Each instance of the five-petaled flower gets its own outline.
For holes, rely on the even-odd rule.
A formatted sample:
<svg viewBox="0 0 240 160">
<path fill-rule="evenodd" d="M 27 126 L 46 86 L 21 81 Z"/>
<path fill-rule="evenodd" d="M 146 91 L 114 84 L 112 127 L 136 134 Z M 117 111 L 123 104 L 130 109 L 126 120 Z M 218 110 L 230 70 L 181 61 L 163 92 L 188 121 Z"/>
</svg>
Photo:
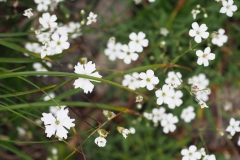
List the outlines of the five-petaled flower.
<svg viewBox="0 0 240 160">
<path fill-rule="evenodd" d="M 222 5 L 223 5 L 220 10 L 220 13 L 226 13 L 227 16 L 232 17 L 233 16 L 233 12 L 237 11 L 237 6 L 232 4 L 235 2 L 232 0 L 227 0 L 229 1 L 223 0 L 222 1 Z"/>
<path fill-rule="evenodd" d="M 90 61 L 86 64 L 80 64 L 78 61 L 78 63 L 75 67 L 74 66 L 75 70 L 74 72 L 78 74 L 82 74 L 91 76 L 99 78 L 103 77 L 97 72 L 93 72 L 96 70 L 95 66 L 96 65 L 91 62 L 93 61 Z M 84 93 L 88 93 L 89 91 L 91 93 L 94 87 L 94 86 L 91 82 L 91 81 L 95 81 L 97 80 L 92 80 L 84 78 L 77 78 L 79 79 L 75 80 L 74 84 L 72 84 L 76 87 L 74 88 L 82 88 L 84 91 Z"/>
<path fill-rule="evenodd" d="M 189 34 L 191 37 L 196 37 L 194 38 L 197 43 L 199 43 L 202 41 L 202 37 L 204 39 L 208 38 L 209 34 L 209 33 L 205 31 L 209 28 L 205 25 L 207 24 L 202 24 L 199 26 L 200 25 L 196 22 L 195 22 L 193 23 L 192 24 L 192 28 L 194 29 L 190 29 Z"/>
<path fill-rule="evenodd" d="M 144 38 L 146 37 L 145 33 L 141 32 L 140 32 L 137 34 L 133 32 L 133 33 L 130 34 L 129 37 L 131 40 L 129 43 L 129 47 L 135 49 L 136 52 L 141 52 L 143 51 L 143 47 L 147 47 L 148 46 L 148 42 L 150 42 L 146 39 Z"/>
<path fill-rule="evenodd" d="M 197 63 L 200 65 L 202 65 L 202 63 L 205 67 L 209 65 L 209 60 L 213 60 L 215 59 L 215 55 L 214 53 L 210 53 L 211 51 L 210 47 L 206 47 L 208 48 L 205 48 L 204 52 L 200 50 L 198 50 L 197 49 L 196 54 L 198 57 Z"/>
<path fill-rule="evenodd" d="M 237 121 L 233 118 L 231 118 L 230 121 L 230 123 L 226 130 L 228 132 L 230 132 L 231 136 L 235 136 L 233 135 L 237 132 L 240 132 L 240 128 L 239 124 L 240 126 L 240 121 Z"/>
<path fill-rule="evenodd" d="M 68 109 L 61 108 L 56 114 L 56 117 L 51 114 L 53 113 L 45 113 L 41 114 L 44 116 L 40 119 L 43 121 L 46 128 L 45 133 L 47 133 L 47 137 L 51 137 L 52 135 L 56 134 L 56 135 L 60 140 L 64 138 L 65 140 L 67 137 L 68 130 L 67 132 L 66 128 L 69 129 L 71 128 L 69 127 L 73 127 L 76 125 L 72 122 L 76 120 L 74 119 L 70 119 L 70 117 L 68 115 Z"/>
<path fill-rule="evenodd" d="M 57 27 L 57 22 L 55 22 L 57 19 L 56 15 L 52 15 L 52 17 L 49 13 L 45 13 L 42 15 L 43 16 L 39 18 L 39 23 L 46 29 L 50 28 L 54 28 Z"/>
<path fill-rule="evenodd" d="M 147 87 L 148 90 L 152 90 L 154 89 L 154 85 L 158 84 L 159 83 L 159 79 L 154 75 L 154 71 L 152 70 L 147 70 L 146 73 L 143 72 L 139 74 L 139 76 L 142 80 L 140 82 L 140 87 Z"/>
<path fill-rule="evenodd" d="M 197 151 L 197 147 L 193 145 L 192 145 L 188 148 L 190 149 L 182 149 L 181 153 L 183 156 L 182 160 L 194 160 L 201 159 L 201 153 Z"/>
</svg>

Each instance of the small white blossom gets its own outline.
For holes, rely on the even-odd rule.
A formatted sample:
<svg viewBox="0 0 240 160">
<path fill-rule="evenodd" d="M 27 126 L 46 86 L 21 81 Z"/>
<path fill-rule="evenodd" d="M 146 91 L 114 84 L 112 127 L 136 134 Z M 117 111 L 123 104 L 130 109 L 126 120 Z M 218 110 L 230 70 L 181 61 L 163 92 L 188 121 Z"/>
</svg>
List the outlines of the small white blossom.
<svg viewBox="0 0 240 160">
<path fill-rule="evenodd" d="M 137 34 L 133 32 L 133 33 L 130 34 L 129 37 L 131 41 L 129 43 L 129 48 L 133 48 L 136 52 L 141 52 L 143 51 L 143 47 L 147 47 L 149 42 L 146 38 L 145 40 L 146 34 L 142 32 L 140 32 Z"/>
<path fill-rule="evenodd" d="M 40 72 L 44 71 L 48 71 L 41 63 L 37 62 L 35 62 L 34 64 L 33 62 L 33 67 L 35 70 Z M 46 65 L 51 68 L 52 66 L 53 65 L 49 62 L 45 62 Z M 48 75 L 43 75 L 45 77 Z M 37 76 L 39 76 L 38 74 Z"/>
<path fill-rule="evenodd" d="M 204 101 L 200 100 L 199 99 L 198 104 L 199 104 L 201 108 L 209 108 Z"/>
<path fill-rule="evenodd" d="M 43 16 L 39 18 L 39 23 L 46 29 L 50 28 L 54 28 L 57 27 L 57 22 L 55 22 L 57 19 L 56 15 L 52 15 L 52 17 L 49 13 L 45 13 L 42 15 Z"/>
<path fill-rule="evenodd" d="M 153 114 L 151 113 L 143 112 L 143 117 L 144 117 L 148 120 L 152 120 L 153 118 Z"/>
<path fill-rule="evenodd" d="M 161 123 L 162 128 L 163 126 L 163 132 L 167 134 L 167 133 L 172 132 L 174 132 L 176 129 L 176 125 L 174 124 L 178 122 L 178 120 L 177 116 L 175 116 L 171 113 L 168 114 L 164 114 L 166 115 L 162 118 Z"/>
<path fill-rule="evenodd" d="M 194 21 L 195 20 L 198 13 L 199 15 L 200 11 L 201 10 L 195 10 L 194 8 L 191 12 L 193 16 Z"/>
<path fill-rule="evenodd" d="M 40 54 L 41 52 L 41 45 L 40 47 L 39 43 L 26 43 L 25 46 L 26 49 L 37 54 Z M 24 53 L 25 56 L 28 56 L 28 53 Z"/>
<path fill-rule="evenodd" d="M 71 22 L 65 27 L 67 27 L 68 33 L 72 34 L 71 35 L 71 39 L 72 37 L 73 39 L 79 37 L 77 36 L 81 36 L 82 35 L 80 27 L 81 27 L 80 23 L 75 22 Z"/>
<path fill-rule="evenodd" d="M 52 92 L 50 93 L 43 98 L 43 101 L 48 101 L 54 98 L 55 98 L 55 93 Z"/>
<path fill-rule="evenodd" d="M 222 29 L 219 29 L 216 35 L 216 37 L 215 35 L 212 39 L 212 43 L 219 46 L 219 47 L 223 46 L 223 44 L 227 42 L 228 38 L 227 34 L 226 36 L 225 34 L 224 36 L 225 30 L 221 28 Z"/>
<path fill-rule="evenodd" d="M 100 147 L 105 147 L 106 143 L 107 142 L 105 138 L 100 136 L 101 137 L 97 137 L 95 140 L 95 143 Z"/>
<path fill-rule="evenodd" d="M 237 145 L 240 146 L 240 135 L 238 138 Z"/>
<path fill-rule="evenodd" d="M 197 50 L 196 53 L 197 57 L 198 55 L 198 59 L 197 61 L 198 65 L 202 65 L 202 63 L 205 67 L 209 65 L 209 60 L 213 60 L 215 59 L 215 55 L 214 53 L 210 53 L 211 51 L 210 47 L 206 47 L 208 48 L 205 48 L 204 52 L 200 50 Z"/>
<path fill-rule="evenodd" d="M 153 2 L 155 2 L 155 0 L 147 0 L 152 3 Z"/>
<path fill-rule="evenodd" d="M 132 73 L 130 76 L 129 74 L 125 75 L 124 76 L 124 80 L 123 78 L 122 84 L 123 86 L 127 86 L 129 88 L 133 90 L 137 90 L 135 89 L 139 88 L 139 82 L 138 77 L 139 79 L 139 74 L 136 72 Z"/>
<path fill-rule="evenodd" d="M 140 87 L 147 87 L 148 90 L 152 90 L 154 89 L 154 85 L 158 84 L 159 83 L 159 79 L 154 75 L 154 71 L 152 70 L 147 70 L 146 73 L 142 72 L 139 74 L 139 76 L 142 80 L 140 82 Z"/>
<path fill-rule="evenodd" d="M 55 117 L 57 113 L 61 108 L 66 108 L 66 106 L 59 106 L 61 107 L 57 106 L 50 106 L 49 110 L 51 114 L 52 113 Z M 55 96 L 55 94 L 54 93 L 50 93 L 50 97 L 54 98 Z M 49 96 L 45 96 L 47 97 L 44 97 L 44 101 L 47 99 L 45 98 L 49 98 Z"/>
<path fill-rule="evenodd" d="M 193 77 L 188 79 L 188 83 L 191 84 L 198 86 L 199 90 L 200 89 L 206 88 L 209 84 L 209 80 L 207 79 L 205 74 L 201 73 L 197 76 L 193 76 Z"/>
<path fill-rule="evenodd" d="M 172 88 L 177 88 L 180 84 L 181 86 L 182 81 L 181 77 L 182 79 L 182 76 L 180 72 L 178 72 L 176 73 L 172 71 L 170 71 L 169 73 L 168 71 L 168 76 L 165 80 L 165 83 L 168 84 L 168 85 L 174 87 Z"/>
<path fill-rule="evenodd" d="M 33 17 L 32 8 L 27 9 L 25 10 L 23 15 L 28 17 L 29 19 L 32 15 Z"/>
<path fill-rule="evenodd" d="M 190 149 L 182 149 L 181 153 L 183 156 L 182 160 L 196 160 L 201 159 L 201 153 L 197 151 L 197 147 L 193 145 L 192 145 L 188 148 Z"/>
<path fill-rule="evenodd" d="M 194 38 L 197 43 L 199 43 L 202 41 L 202 37 L 204 39 L 208 38 L 209 34 L 210 33 L 206 32 L 208 28 L 206 25 L 207 24 L 201 24 L 201 26 L 198 26 L 200 25 L 196 22 L 192 23 L 192 28 L 194 29 L 190 29 L 189 34 L 191 37 L 196 37 Z"/>
<path fill-rule="evenodd" d="M 136 101 L 134 102 L 142 102 L 143 100 L 143 96 L 139 95 L 136 97 Z"/>
<path fill-rule="evenodd" d="M 211 90 L 207 88 L 207 89 L 198 90 L 195 94 L 197 99 L 204 100 L 202 101 L 207 101 L 209 98 L 210 93 L 211 95 Z"/>
<path fill-rule="evenodd" d="M 37 10 L 40 11 L 47 11 L 48 9 L 49 4 L 50 6 L 51 1 L 49 0 L 34 0 L 34 2 L 38 4 L 37 6 Z"/>
<path fill-rule="evenodd" d="M 96 22 L 97 18 L 96 20 L 97 16 L 97 14 L 95 14 L 92 12 L 91 11 L 88 17 L 87 16 L 87 21 L 86 25 L 90 25 L 92 22 Z"/>
<path fill-rule="evenodd" d="M 202 156 L 206 156 L 205 148 L 201 148 L 199 151 L 200 152 Z"/>
<path fill-rule="evenodd" d="M 136 131 L 134 127 L 130 127 L 129 130 L 131 134 L 135 134 Z"/>
<path fill-rule="evenodd" d="M 220 10 L 220 13 L 224 13 L 222 14 L 226 13 L 227 16 L 232 17 L 233 16 L 233 12 L 237 11 L 237 6 L 232 4 L 235 2 L 232 0 L 227 0 L 229 1 L 223 0 L 222 1 L 222 5 L 223 5 Z"/>
<path fill-rule="evenodd" d="M 23 127 L 16 127 L 16 128 L 18 132 L 18 136 L 22 136 L 20 137 L 26 136 L 27 132 L 26 131 Z"/>
<path fill-rule="evenodd" d="M 66 35 L 62 35 L 60 36 L 59 34 L 55 33 L 50 37 L 52 37 L 52 41 L 50 43 L 50 47 L 52 47 L 55 51 L 55 53 L 63 53 L 61 52 L 65 49 L 68 49 L 70 45 L 69 41 L 68 43 L 67 41 L 68 37 Z"/>
<path fill-rule="evenodd" d="M 233 135 L 237 132 L 240 132 L 240 126 L 239 128 L 240 122 L 240 121 L 237 121 L 233 118 L 230 119 L 230 124 L 229 125 L 226 129 L 227 132 L 230 132 L 231 136 L 235 136 Z"/>
<path fill-rule="evenodd" d="M 122 49 L 122 45 L 121 43 L 109 42 L 107 43 L 107 47 L 104 51 L 105 55 L 108 56 L 109 60 L 111 61 L 115 61 L 117 57 L 118 59 L 120 54 L 121 55 L 122 54 L 122 50 L 120 49 Z"/>
<path fill-rule="evenodd" d="M 42 45 L 41 53 L 41 57 L 42 59 L 48 55 L 52 55 L 52 49 L 48 44 L 43 46 Z"/>
<path fill-rule="evenodd" d="M 76 125 L 72 122 L 76 120 L 74 119 L 70 119 L 70 117 L 68 115 L 68 109 L 61 108 L 58 112 L 57 111 L 56 117 L 51 114 L 53 113 L 43 113 L 42 116 L 44 116 L 40 119 L 44 122 L 45 128 L 46 128 L 45 133 L 47 133 L 47 137 L 51 137 L 52 135 L 56 134 L 57 137 L 61 140 L 62 138 L 66 139 L 68 131 L 67 132 L 66 128 L 69 129 L 72 127 L 73 127 Z"/>
<path fill-rule="evenodd" d="M 194 111 L 194 108 L 191 106 L 186 107 L 188 108 L 183 109 L 181 114 L 181 118 L 187 123 L 191 122 L 195 117 L 196 115 Z"/>
<path fill-rule="evenodd" d="M 216 160 L 216 159 L 215 155 L 211 154 L 213 155 L 208 155 L 204 156 L 203 160 Z"/>
<path fill-rule="evenodd" d="M 90 61 L 86 64 L 80 64 L 78 61 L 78 63 L 75 67 L 74 66 L 75 70 L 74 72 L 78 74 L 82 74 L 92 76 L 99 78 L 103 77 L 97 72 L 93 72 L 96 70 L 95 66 L 96 65 L 91 62 L 93 61 Z M 77 78 L 79 79 L 75 80 L 74 84 L 73 84 L 75 88 L 82 88 L 84 91 L 84 93 L 88 93 L 89 91 L 91 93 L 94 87 L 94 86 L 91 82 L 91 81 L 95 81 L 96 80 L 91 80 L 84 78 Z"/>
<path fill-rule="evenodd" d="M 162 36 L 167 36 L 169 32 L 166 28 L 160 28 L 160 34 L 164 35 Z"/>
<path fill-rule="evenodd" d="M 136 5 L 141 3 L 142 0 L 134 0 Z"/>
<path fill-rule="evenodd" d="M 171 98 L 168 96 L 170 96 L 169 93 L 170 89 L 169 85 L 164 84 L 162 88 L 162 89 L 156 91 L 155 93 L 157 98 L 158 98 L 156 103 L 159 105 L 163 104 L 163 103 L 167 104 L 171 102 Z"/>
<path fill-rule="evenodd" d="M 168 94 L 169 94 L 170 99 L 171 97 L 170 103 L 168 103 L 168 107 L 171 109 L 174 109 L 175 107 L 179 107 L 183 102 L 181 98 L 182 98 L 183 94 L 182 91 L 176 91 L 173 89 L 171 89 Z"/>
<path fill-rule="evenodd" d="M 136 52 L 135 54 L 135 49 L 131 47 L 128 45 L 122 45 L 121 49 L 122 51 L 119 55 L 119 59 L 123 59 L 124 63 L 126 64 L 130 64 L 132 60 L 133 61 L 136 61 L 138 58 L 139 56 Z"/>
<path fill-rule="evenodd" d="M 128 134 L 131 133 L 129 130 L 119 126 L 118 125 L 117 130 L 120 131 L 118 132 L 122 134 L 125 139 L 126 139 Z"/>
<path fill-rule="evenodd" d="M 158 108 L 153 108 L 152 113 L 153 117 L 152 118 L 153 123 L 155 123 L 159 122 L 164 118 L 166 109 L 162 107 Z"/>
</svg>

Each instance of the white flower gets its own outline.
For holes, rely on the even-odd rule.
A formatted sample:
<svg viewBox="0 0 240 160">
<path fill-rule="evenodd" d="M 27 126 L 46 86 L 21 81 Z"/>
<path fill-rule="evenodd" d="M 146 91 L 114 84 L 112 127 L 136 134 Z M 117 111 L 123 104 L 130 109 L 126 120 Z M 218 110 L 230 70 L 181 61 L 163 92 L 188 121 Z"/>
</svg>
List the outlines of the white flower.
<svg viewBox="0 0 240 160">
<path fill-rule="evenodd" d="M 226 36 L 225 34 L 224 36 L 225 30 L 221 28 L 222 29 L 219 29 L 215 36 L 212 38 L 212 43 L 219 46 L 219 47 L 223 46 L 223 44 L 227 42 L 228 38 L 227 34 Z"/>
<path fill-rule="evenodd" d="M 80 27 L 81 27 L 80 23 L 75 22 L 71 22 L 66 26 L 68 30 L 68 31 L 73 39 L 79 37 L 77 36 L 81 36 L 83 34 L 79 31 L 81 31 Z"/>
<path fill-rule="evenodd" d="M 153 116 L 152 121 L 155 123 L 159 122 L 160 120 L 161 122 L 161 118 L 162 120 L 165 115 L 165 113 L 166 109 L 162 107 L 158 108 L 153 108 L 152 113 Z"/>
<path fill-rule="evenodd" d="M 122 134 L 125 139 L 126 139 L 128 134 L 131 133 L 129 130 L 119 126 L 118 125 L 117 130 L 120 131 L 118 132 Z"/>
<path fill-rule="evenodd" d="M 34 2 L 38 4 L 37 6 L 37 10 L 40 11 L 47 11 L 48 9 L 48 5 L 50 5 L 51 1 L 49 0 L 34 0 Z"/>
<path fill-rule="evenodd" d="M 90 25 L 92 22 L 96 22 L 97 14 L 95 14 L 92 12 L 91 11 L 88 17 L 87 16 L 87 21 L 86 25 Z"/>
<path fill-rule="evenodd" d="M 27 9 L 25 10 L 23 15 L 28 17 L 29 19 L 32 15 L 33 17 L 32 8 Z"/>
<path fill-rule="evenodd" d="M 128 45 L 122 45 L 121 49 L 122 51 L 123 52 L 119 53 L 119 59 L 123 59 L 124 63 L 126 64 L 130 64 L 132 60 L 133 61 L 136 61 L 138 58 L 139 56 L 136 52 L 135 54 L 135 49 L 131 47 Z"/>
<path fill-rule="evenodd" d="M 33 62 L 33 67 L 35 70 L 40 72 L 44 71 L 48 71 L 41 63 L 37 62 L 35 62 L 34 64 Z M 52 66 L 53 65 L 49 62 L 45 62 L 46 65 L 51 68 Z M 48 75 L 43 75 L 45 77 Z M 39 76 L 38 74 L 37 76 Z"/>
<path fill-rule="evenodd" d="M 188 148 L 190 149 L 182 149 L 181 153 L 183 156 L 182 160 L 196 160 L 201 158 L 201 156 L 200 152 L 197 151 L 197 147 L 193 145 L 192 145 Z"/>
<path fill-rule="evenodd" d="M 45 133 L 47 133 L 47 137 L 51 137 L 52 135 L 56 134 L 57 137 L 61 140 L 62 138 L 66 139 L 68 131 L 65 128 L 70 129 L 70 127 L 74 127 L 75 125 L 75 124 L 71 122 L 75 121 L 75 119 L 70 119 L 70 117 L 68 115 L 68 109 L 61 108 L 57 113 L 55 118 L 52 114 L 53 113 L 45 113 L 41 114 L 44 116 L 40 119 L 44 122 L 45 128 L 46 128 Z"/>
<path fill-rule="evenodd" d="M 205 148 L 201 148 L 199 151 L 200 152 L 202 156 L 206 156 Z"/>
<path fill-rule="evenodd" d="M 213 155 L 208 155 L 204 156 L 203 160 L 216 160 L 216 159 L 215 155 L 211 154 Z"/>
<path fill-rule="evenodd" d="M 53 41 L 50 42 L 50 46 L 54 49 L 56 53 L 62 53 L 63 49 L 68 49 L 70 45 L 69 41 L 68 43 L 67 41 L 68 37 L 66 35 L 62 35 L 60 38 L 59 34 L 55 33 L 51 36 L 53 40 Z"/>
<path fill-rule="evenodd" d="M 178 108 L 183 102 L 181 98 L 182 98 L 183 94 L 182 92 L 178 90 L 179 91 L 175 91 L 174 89 L 171 89 L 168 94 L 170 95 L 168 96 L 172 99 L 170 100 L 169 101 L 168 106 L 170 109 L 174 109 L 177 105 Z"/>
<path fill-rule="evenodd" d="M 51 15 L 49 13 L 45 13 L 42 15 L 43 16 L 39 18 L 39 22 L 45 29 L 52 28 L 58 27 L 57 26 L 57 22 L 55 22 L 57 19 L 56 15 L 49 16 Z"/>
<path fill-rule="evenodd" d="M 129 130 L 131 134 L 135 134 L 136 131 L 134 127 L 130 127 Z"/>
<path fill-rule="evenodd" d="M 51 92 L 53 93 L 50 93 L 43 98 L 43 101 L 48 101 L 54 98 L 55 98 L 55 93 Z"/>
<path fill-rule="evenodd" d="M 163 132 L 167 134 L 167 133 L 172 132 L 174 132 L 176 129 L 176 125 L 174 124 L 178 122 L 178 118 L 171 113 L 168 114 L 164 114 L 166 115 L 163 117 L 161 121 L 161 125 L 163 128 Z"/>
<path fill-rule="evenodd" d="M 195 10 L 194 8 L 191 12 L 193 16 L 193 19 L 196 19 L 197 14 L 201 13 L 200 12 L 200 10 Z"/>
<path fill-rule="evenodd" d="M 196 37 L 194 38 L 197 43 L 200 43 L 202 40 L 202 38 L 206 39 L 207 37 L 208 39 L 209 33 L 205 31 L 209 28 L 205 25 L 207 24 L 202 24 L 200 27 L 197 22 L 193 22 L 195 23 L 192 23 L 192 28 L 194 29 L 190 29 L 189 34 L 191 37 Z"/>
<path fill-rule="evenodd" d="M 197 76 L 194 76 L 188 80 L 188 83 L 191 84 L 198 86 L 198 88 L 202 89 L 207 87 L 209 85 L 209 81 L 206 77 L 205 74 L 201 73 Z"/>
<path fill-rule="evenodd" d="M 139 74 L 136 72 L 132 73 L 130 76 L 129 74 L 125 75 L 124 76 L 124 80 L 123 78 L 122 84 L 123 86 L 127 86 L 129 88 L 133 90 L 137 90 L 135 89 L 139 88 L 139 82 L 138 77 L 139 79 Z"/>
<path fill-rule="evenodd" d="M 233 16 L 233 12 L 237 11 L 237 6 L 232 4 L 235 2 L 232 0 L 227 0 L 229 1 L 223 0 L 222 1 L 222 5 L 223 5 L 220 10 L 220 13 L 226 13 L 227 16 L 232 17 Z"/>
<path fill-rule="evenodd" d="M 107 142 L 105 138 L 100 136 L 101 137 L 97 137 L 95 140 L 95 143 L 100 147 L 105 147 L 106 143 Z"/>
<path fill-rule="evenodd" d="M 210 93 L 211 95 L 211 91 L 208 87 L 207 89 L 198 90 L 195 94 L 197 99 L 204 100 L 202 101 L 207 101 L 209 98 Z"/>
<path fill-rule="evenodd" d="M 118 56 L 122 54 L 121 47 L 122 49 L 122 45 L 121 43 L 109 42 L 107 44 L 107 47 L 104 51 L 105 55 L 107 55 L 109 59 L 109 60 L 114 61 L 116 60 L 116 58 L 120 57 Z"/>
<path fill-rule="evenodd" d="M 91 62 L 93 61 L 90 61 L 86 64 L 80 64 L 78 61 L 78 63 L 75 67 L 74 66 L 75 70 L 74 72 L 78 74 L 82 74 L 92 76 L 99 78 L 103 77 L 97 72 L 93 72 L 96 70 L 95 66 L 96 65 Z M 89 91 L 91 93 L 94 87 L 94 85 L 90 82 L 95 80 L 91 80 L 84 78 L 77 78 L 79 79 L 75 80 L 74 84 L 72 84 L 76 87 L 74 88 L 82 88 L 84 91 L 84 93 L 88 93 Z"/>
<path fill-rule="evenodd" d="M 147 0 L 150 2 L 155 2 L 155 0 Z"/>
<path fill-rule="evenodd" d="M 237 121 L 233 118 L 231 118 L 230 121 L 230 123 L 226 130 L 228 132 L 230 132 L 231 136 L 235 136 L 233 135 L 237 132 L 240 132 L 240 126 L 239 128 L 240 122 L 240 121 Z"/>
<path fill-rule="evenodd" d="M 143 112 L 143 117 L 144 117 L 148 120 L 152 120 L 153 118 L 153 114 L 151 113 Z"/>
<path fill-rule="evenodd" d="M 135 4 L 140 4 L 142 0 L 134 0 L 135 2 Z"/>
<path fill-rule="evenodd" d="M 145 33 L 141 32 L 140 32 L 137 34 L 133 32 L 133 33 L 130 34 L 129 37 L 131 41 L 129 43 L 129 48 L 133 48 L 136 52 L 141 52 L 143 51 L 143 47 L 147 47 L 148 46 L 148 42 L 150 42 L 146 39 L 144 38 L 146 37 Z"/>
<path fill-rule="evenodd" d="M 141 95 L 137 95 L 136 97 L 136 101 L 134 102 L 142 102 L 143 100 L 143 96 Z"/>
<path fill-rule="evenodd" d="M 56 116 L 57 113 L 61 108 L 66 108 L 66 106 L 61 106 L 59 107 L 59 106 L 50 106 L 49 110 L 53 115 Z M 55 94 L 54 93 L 50 93 L 53 94 L 53 95 L 50 95 L 53 98 L 55 97 Z M 48 98 L 48 96 L 44 97 L 45 99 Z M 54 96 L 53 96 L 54 95 Z M 45 100 L 44 100 L 45 101 Z"/>
<path fill-rule="evenodd" d="M 194 108 L 191 106 L 186 107 L 188 108 L 183 109 L 181 114 L 181 118 L 187 123 L 191 122 L 195 117 L 196 115 L 194 111 Z"/>
<path fill-rule="evenodd" d="M 18 132 L 18 136 L 26 136 L 27 132 L 26 131 L 23 127 L 16 127 L 16 128 Z"/>
<path fill-rule="evenodd" d="M 41 45 L 40 47 L 39 43 L 26 43 L 25 46 L 26 49 L 33 52 L 37 54 L 40 54 L 41 52 Z M 28 53 L 24 53 L 25 56 L 28 56 Z"/>
<path fill-rule="evenodd" d="M 39 42 L 42 42 L 43 44 L 47 42 L 50 42 L 50 37 L 51 39 L 50 34 L 49 32 L 41 32 L 41 33 L 36 35 L 37 38 Z"/>
<path fill-rule="evenodd" d="M 201 108 L 209 108 L 204 101 L 200 100 L 199 99 L 198 104 L 199 104 Z"/>
<path fill-rule="evenodd" d="M 49 46 L 47 45 L 49 44 L 42 46 L 41 53 L 41 57 L 42 59 L 48 55 L 52 55 L 52 48 Z"/>
<path fill-rule="evenodd" d="M 210 53 L 211 51 L 210 47 L 206 47 L 208 48 L 205 48 L 204 52 L 200 50 L 197 50 L 196 53 L 197 57 L 198 55 L 198 59 L 197 61 L 198 65 L 202 65 L 202 63 L 205 67 L 209 65 L 209 60 L 213 60 L 215 59 L 215 55 L 214 53 Z"/>
<path fill-rule="evenodd" d="M 160 34 L 164 35 L 162 36 L 167 36 L 169 32 L 166 28 L 160 28 Z"/>
<path fill-rule="evenodd" d="M 139 74 L 139 76 L 142 80 L 140 82 L 140 87 L 147 87 L 148 90 L 152 90 L 154 89 L 154 85 L 158 84 L 159 83 L 159 79 L 154 75 L 154 71 L 152 70 L 147 70 L 146 73 L 142 72 Z"/>
<path fill-rule="evenodd" d="M 182 76 L 180 72 L 175 73 L 172 71 L 170 72 L 168 72 L 168 76 L 165 80 L 165 83 L 168 84 L 168 85 L 174 87 L 172 88 L 177 88 L 180 84 L 181 86 L 182 80 L 181 78 Z"/>
<path fill-rule="evenodd" d="M 163 89 L 158 90 L 155 92 L 156 96 L 157 98 L 158 96 L 157 102 L 155 102 L 159 105 L 163 104 L 163 103 L 167 104 L 170 103 L 171 99 L 169 96 L 170 96 L 169 93 L 170 89 L 169 85 L 164 84 L 162 88 Z"/>
</svg>

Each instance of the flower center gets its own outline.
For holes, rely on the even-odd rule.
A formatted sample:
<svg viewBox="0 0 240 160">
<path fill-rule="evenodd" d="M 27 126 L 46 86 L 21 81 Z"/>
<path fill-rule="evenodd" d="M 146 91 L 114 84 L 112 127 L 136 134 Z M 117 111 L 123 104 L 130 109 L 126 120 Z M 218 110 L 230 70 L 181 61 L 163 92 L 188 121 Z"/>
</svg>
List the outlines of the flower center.
<svg viewBox="0 0 240 160">
<path fill-rule="evenodd" d="M 128 55 L 130 55 L 130 52 L 125 53 Z"/>
<path fill-rule="evenodd" d="M 59 125 L 60 123 L 59 119 L 58 121 L 57 119 L 55 122 L 56 125 Z"/>
<path fill-rule="evenodd" d="M 57 45 L 60 45 L 62 43 L 59 41 L 58 40 Z"/>
<path fill-rule="evenodd" d="M 146 81 L 149 82 L 150 82 L 150 78 L 147 78 Z"/>
<path fill-rule="evenodd" d="M 206 58 L 208 55 L 209 54 L 203 54 L 203 58 Z"/>
</svg>

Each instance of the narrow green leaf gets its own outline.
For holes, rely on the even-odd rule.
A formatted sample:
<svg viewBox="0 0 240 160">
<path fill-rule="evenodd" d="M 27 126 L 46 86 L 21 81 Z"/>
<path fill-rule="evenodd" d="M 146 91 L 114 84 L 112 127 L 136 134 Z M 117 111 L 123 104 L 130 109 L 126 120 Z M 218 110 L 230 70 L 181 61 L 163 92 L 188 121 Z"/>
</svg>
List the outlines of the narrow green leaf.
<svg viewBox="0 0 240 160">
<path fill-rule="evenodd" d="M 0 63 L 26 63 L 39 62 L 39 59 L 25 58 L 5 58 L 1 57 L 0 59 Z"/>
<path fill-rule="evenodd" d="M 17 36 L 24 36 L 32 34 L 36 34 L 33 32 L 16 32 L 14 33 L 0 33 L 0 37 L 9 37 L 12 36 L 10 37 Z"/>
<path fill-rule="evenodd" d="M 17 155 L 26 160 L 32 160 L 32 158 L 25 154 L 14 146 L 12 144 L 8 143 L 2 141 L 0 144 L 0 148 L 1 147 L 7 150 L 12 152 Z"/>
<path fill-rule="evenodd" d="M 9 94 L 0 95 L 0 98 L 13 97 L 24 95 L 37 92 L 45 90 L 56 87 L 56 85 L 52 85 L 50 86 L 49 86 L 41 88 L 28 91 L 22 92 L 11 93 Z"/>
</svg>

